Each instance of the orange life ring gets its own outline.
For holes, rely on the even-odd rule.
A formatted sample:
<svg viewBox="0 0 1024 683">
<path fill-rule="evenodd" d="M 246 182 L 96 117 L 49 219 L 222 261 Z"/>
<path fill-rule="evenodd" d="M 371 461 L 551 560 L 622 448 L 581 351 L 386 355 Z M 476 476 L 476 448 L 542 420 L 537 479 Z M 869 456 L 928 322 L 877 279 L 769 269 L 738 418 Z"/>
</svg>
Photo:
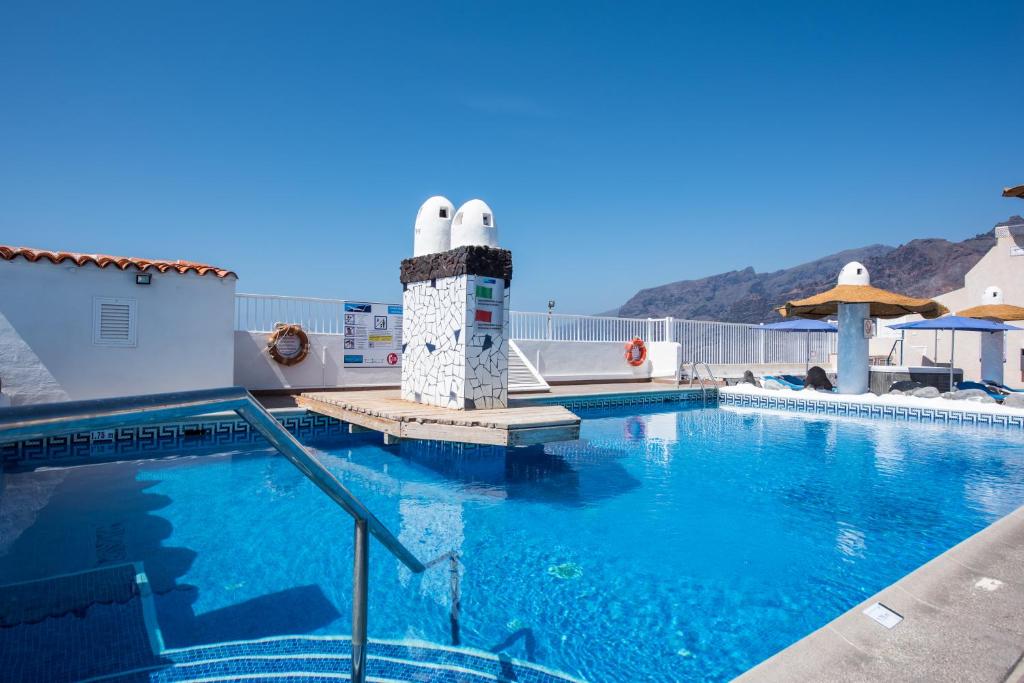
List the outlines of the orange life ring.
<svg viewBox="0 0 1024 683">
<path fill-rule="evenodd" d="M 267 344 L 268 351 L 272 359 L 281 365 L 290 366 L 300 363 L 307 357 L 310 347 L 308 336 L 299 324 L 286 324 L 280 323 L 275 326 L 275 331 L 269 336 Z"/>
<path fill-rule="evenodd" d="M 645 361 L 647 357 L 647 349 L 642 339 L 634 336 L 633 340 L 625 345 L 625 357 L 629 365 L 636 367 L 642 365 Z"/>
</svg>

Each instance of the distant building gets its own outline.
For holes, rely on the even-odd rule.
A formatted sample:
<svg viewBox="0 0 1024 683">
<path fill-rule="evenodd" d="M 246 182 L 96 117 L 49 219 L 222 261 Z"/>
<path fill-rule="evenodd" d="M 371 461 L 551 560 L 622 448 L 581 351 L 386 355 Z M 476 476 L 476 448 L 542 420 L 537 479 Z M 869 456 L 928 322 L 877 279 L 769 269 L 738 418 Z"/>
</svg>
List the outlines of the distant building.
<svg viewBox="0 0 1024 683">
<path fill-rule="evenodd" d="M 233 329 L 234 299 L 237 276 L 228 270 L 186 261 L 167 261 L 0 246 L 0 390 L 14 405 L 229 386 L 233 384 Z"/>
<path fill-rule="evenodd" d="M 944 305 L 954 314 L 965 309 L 984 303 L 986 291 L 993 287 L 1001 289 L 1004 303 L 1024 307 L 1024 248 L 1018 245 L 1008 226 L 995 227 L 996 243 L 966 275 L 963 288 L 932 297 Z M 951 335 L 950 331 L 907 331 L 904 340 L 904 365 L 947 365 L 950 359 Z M 961 332 L 956 335 L 954 365 L 963 369 L 965 379 L 976 380 L 980 377 L 981 333 Z M 1007 385 L 1016 388 L 1024 388 L 1024 332 L 1006 332 L 1004 380 Z M 880 337 L 872 340 L 871 356 L 887 356 L 894 341 L 893 338 Z M 893 357 L 893 363 L 899 363 L 898 350 Z M 893 324 L 901 321 L 883 321 L 882 325 Z M 917 316 L 904 319 L 914 320 Z"/>
</svg>

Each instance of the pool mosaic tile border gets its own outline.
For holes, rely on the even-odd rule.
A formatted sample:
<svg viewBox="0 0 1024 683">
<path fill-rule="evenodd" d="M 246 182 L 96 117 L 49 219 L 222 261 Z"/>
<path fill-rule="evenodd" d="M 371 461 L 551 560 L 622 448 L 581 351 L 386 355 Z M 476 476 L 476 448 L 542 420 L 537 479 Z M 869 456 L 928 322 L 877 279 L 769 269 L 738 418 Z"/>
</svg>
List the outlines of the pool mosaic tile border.
<svg viewBox="0 0 1024 683">
<path fill-rule="evenodd" d="M 130 426 L 99 432 L 81 432 L 42 439 L 0 443 L 0 465 L 34 467 L 52 464 L 98 462 L 124 457 L 134 458 L 159 455 L 173 449 L 199 449 L 220 446 L 235 446 L 259 443 L 264 439 L 243 420 L 232 416 L 220 415 L 167 424 Z M 699 390 L 680 389 L 676 391 L 635 392 L 586 396 L 556 396 L 532 398 L 517 405 L 562 405 L 570 409 L 582 409 L 699 401 L 705 398 Z M 301 410 L 271 411 L 293 435 L 306 442 L 322 439 L 340 438 L 347 433 L 343 422 L 334 418 Z M 714 401 L 714 393 L 709 389 L 705 400 Z"/>
<path fill-rule="evenodd" d="M 571 410 L 576 409 L 615 407 L 638 405 L 648 405 L 666 403 L 689 402 L 706 400 L 715 401 L 716 390 L 709 389 L 705 397 L 699 389 L 680 389 L 675 391 L 669 390 L 642 392 L 634 392 L 580 396 L 560 396 L 538 397 L 526 399 L 515 405 L 548 405 L 552 404 L 561 405 Z"/>
<path fill-rule="evenodd" d="M 143 457 L 160 453 L 170 449 L 244 445 L 261 442 L 264 438 L 242 419 L 229 416 L 213 416 L 169 424 L 128 426 L 100 432 L 82 432 L 40 439 L 16 442 L 0 443 L 0 461 L 5 465 L 21 465 L 34 466 L 69 461 L 101 461 L 123 456 Z M 276 413 L 275 417 L 296 437 L 305 441 L 342 436 L 345 432 L 343 423 L 333 418 L 303 411 L 291 411 L 287 413 Z"/>
<path fill-rule="evenodd" d="M 744 407 L 778 409 L 817 414 L 903 420 L 956 425 L 976 425 L 1017 429 L 1024 429 L 1024 416 L 964 411 L 941 408 L 926 408 L 914 406 L 884 405 L 837 401 L 824 401 L 785 396 L 768 396 L 726 392 L 718 394 L 719 403 Z"/>
</svg>

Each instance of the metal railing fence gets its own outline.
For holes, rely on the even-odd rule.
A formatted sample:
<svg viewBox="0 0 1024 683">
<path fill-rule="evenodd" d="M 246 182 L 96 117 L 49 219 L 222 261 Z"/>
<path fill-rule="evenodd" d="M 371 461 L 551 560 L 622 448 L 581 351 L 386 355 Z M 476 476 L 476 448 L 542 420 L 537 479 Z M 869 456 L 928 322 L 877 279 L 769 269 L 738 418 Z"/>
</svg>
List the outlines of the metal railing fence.
<svg viewBox="0 0 1024 683">
<path fill-rule="evenodd" d="M 675 341 L 682 345 L 684 358 L 712 364 L 772 363 L 802 363 L 809 358 L 811 362 L 824 363 L 836 352 L 836 335 L 823 333 L 804 334 L 763 329 L 760 325 L 666 318 L 634 318 L 614 316 L 597 316 L 536 312 L 509 311 L 510 335 L 513 340 L 540 340 L 586 342 L 627 342 L 637 336 L 647 342 Z M 248 294 L 237 294 L 235 305 L 235 330 L 271 333 L 277 323 L 298 323 L 310 333 L 342 334 L 344 325 L 344 300 Z"/>
</svg>

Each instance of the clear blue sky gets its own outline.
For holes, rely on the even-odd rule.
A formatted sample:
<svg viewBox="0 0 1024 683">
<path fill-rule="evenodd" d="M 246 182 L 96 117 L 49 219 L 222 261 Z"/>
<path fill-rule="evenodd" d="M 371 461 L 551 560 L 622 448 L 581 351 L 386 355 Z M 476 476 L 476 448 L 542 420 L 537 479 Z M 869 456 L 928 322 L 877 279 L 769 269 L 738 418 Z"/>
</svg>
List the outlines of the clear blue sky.
<svg viewBox="0 0 1024 683">
<path fill-rule="evenodd" d="M 963 239 L 1024 208 L 1024 202 L 998 197 L 1003 185 L 1024 183 L 1024 2 L 603 3 L 509 2 L 422 3 L 132 2 L 5 2 L 0 8 L 0 243 L 204 261 L 239 271 L 239 291 L 386 300 L 399 298 L 398 262 L 411 252 L 413 217 L 422 199 L 442 193 L 457 203 L 480 196 L 494 208 L 503 243 L 515 253 L 514 308 L 540 310 L 551 296 L 565 312 L 597 312 L 619 305 L 638 288 L 745 267 L 771 271 L 844 248 L 930 236 Z"/>
</svg>

